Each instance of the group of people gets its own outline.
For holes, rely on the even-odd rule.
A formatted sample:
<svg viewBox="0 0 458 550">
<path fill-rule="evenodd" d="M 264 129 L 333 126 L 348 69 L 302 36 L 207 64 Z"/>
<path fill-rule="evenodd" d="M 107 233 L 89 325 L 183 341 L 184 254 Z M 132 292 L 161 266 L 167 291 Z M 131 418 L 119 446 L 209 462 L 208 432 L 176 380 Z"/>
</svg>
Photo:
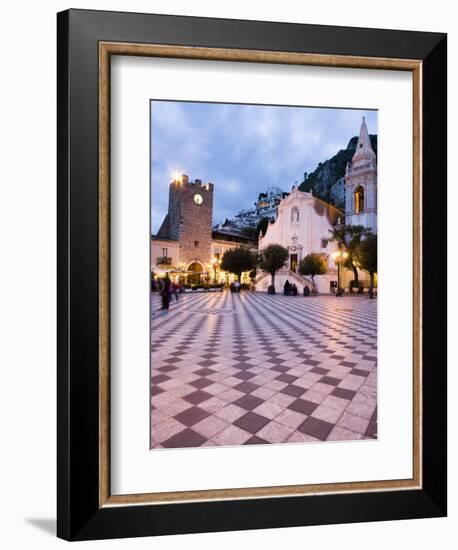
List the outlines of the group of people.
<svg viewBox="0 0 458 550">
<path fill-rule="evenodd" d="M 164 278 L 159 280 L 159 294 L 161 297 L 162 306 L 161 309 L 168 310 L 172 296 L 176 296 L 174 297 L 178 303 L 179 295 L 182 291 L 182 287 L 179 283 L 173 282 L 171 280 L 167 274 Z"/>
<path fill-rule="evenodd" d="M 236 280 L 230 284 L 230 288 L 231 292 L 238 293 L 240 293 L 241 288 L 241 284 L 240 281 Z"/>
<path fill-rule="evenodd" d="M 289 280 L 286 280 L 284 286 L 284 295 L 287 296 L 297 296 L 298 289 L 295 283 L 290 283 Z"/>
</svg>

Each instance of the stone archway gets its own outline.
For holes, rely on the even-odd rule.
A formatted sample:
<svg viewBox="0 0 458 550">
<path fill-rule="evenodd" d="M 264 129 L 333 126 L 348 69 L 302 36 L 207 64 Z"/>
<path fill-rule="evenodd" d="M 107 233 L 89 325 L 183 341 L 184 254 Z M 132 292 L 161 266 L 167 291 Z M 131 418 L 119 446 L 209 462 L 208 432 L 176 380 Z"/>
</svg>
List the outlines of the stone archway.
<svg viewBox="0 0 458 550">
<path fill-rule="evenodd" d="M 203 267 L 201 263 L 197 261 L 192 261 L 189 265 L 187 269 L 188 272 L 193 272 L 188 274 L 187 279 L 187 283 L 190 284 L 200 284 L 203 272 Z"/>
</svg>

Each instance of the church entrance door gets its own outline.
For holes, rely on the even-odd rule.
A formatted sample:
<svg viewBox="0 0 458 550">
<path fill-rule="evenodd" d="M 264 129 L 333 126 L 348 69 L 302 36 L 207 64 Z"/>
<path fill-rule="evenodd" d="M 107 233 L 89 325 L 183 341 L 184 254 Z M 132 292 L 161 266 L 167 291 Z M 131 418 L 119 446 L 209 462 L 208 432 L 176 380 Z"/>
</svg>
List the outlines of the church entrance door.
<svg viewBox="0 0 458 550">
<path fill-rule="evenodd" d="M 290 270 L 296 273 L 298 260 L 298 255 L 296 254 L 291 254 L 290 257 Z"/>
</svg>

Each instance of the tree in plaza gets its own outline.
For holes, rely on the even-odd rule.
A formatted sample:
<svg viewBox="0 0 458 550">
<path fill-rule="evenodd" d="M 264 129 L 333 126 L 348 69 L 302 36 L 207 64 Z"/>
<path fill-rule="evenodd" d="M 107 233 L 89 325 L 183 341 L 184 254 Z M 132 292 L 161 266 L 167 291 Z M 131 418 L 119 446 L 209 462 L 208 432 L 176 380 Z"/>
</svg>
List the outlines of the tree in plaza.
<svg viewBox="0 0 458 550">
<path fill-rule="evenodd" d="M 310 253 L 301 260 L 298 267 L 298 270 L 301 275 L 307 276 L 311 276 L 314 288 L 316 288 L 314 279 L 315 275 L 321 275 L 327 273 L 327 268 L 326 261 L 322 254 L 316 253 Z"/>
<path fill-rule="evenodd" d="M 369 297 L 373 299 L 374 278 L 374 274 L 377 273 L 377 235 L 371 234 L 362 239 L 354 251 L 354 257 L 357 264 L 360 268 L 368 272 L 370 276 Z"/>
<path fill-rule="evenodd" d="M 279 244 L 271 244 L 261 251 L 258 263 L 260 269 L 271 274 L 271 285 L 273 288 L 273 293 L 275 293 L 275 275 L 277 271 L 283 267 L 289 255 L 288 250 Z"/>
<path fill-rule="evenodd" d="M 247 248 L 240 246 L 240 247 L 229 249 L 223 255 L 221 265 L 221 270 L 227 271 L 236 275 L 240 282 L 242 272 L 251 270 L 255 265 L 255 257 Z"/>
<path fill-rule="evenodd" d="M 342 225 L 330 231 L 331 235 L 330 241 L 333 241 L 337 243 L 339 249 L 342 249 L 346 251 L 348 255 L 345 259 L 342 265 L 347 268 L 352 270 L 354 275 L 354 281 L 358 282 L 359 278 L 356 264 L 355 263 L 355 250 L 363 238 L 371 233 L 371 231 L 360 225 Z"/>
</svg>

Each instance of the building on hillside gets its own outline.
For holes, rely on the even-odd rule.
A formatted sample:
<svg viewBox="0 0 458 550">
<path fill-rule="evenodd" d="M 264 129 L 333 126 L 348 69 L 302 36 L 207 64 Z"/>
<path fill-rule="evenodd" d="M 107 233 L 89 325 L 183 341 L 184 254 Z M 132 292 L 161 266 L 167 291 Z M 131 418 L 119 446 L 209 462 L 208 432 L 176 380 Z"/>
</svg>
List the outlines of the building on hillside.
<svg viewBox="0 0 458 550">
<path fill-rule="evenodd" d="M 272 221 L 276 219 L 278 206 L 283 198 L 287 197 L 287 193 L 283 192 L 280 188 L 272 186 L 265 192 L 260 193 L 258 199 L 254 204 L 254 208 L 240 210 L 234 217 L 215 227 L 218 231 L 229 232 L 233 232 L 245 228 L 256 228 L 258 223 L 262 218 L 266 218 Z"/>
<path fill-rule="evenodd" d="M 364 116 L 355 153 L 351 161 L 347 165 L 345 177 L 345 223 L 348 225 L 361 225 L 375 233 L 377 232 L 377 162 L 375 153 L 372 147 Z"/>
<path fill-rule="evenodd" d="M 234 277 L 218 268 L 224 251 L 239 246 L 243 246 L 253 250 L 257 249 L 257 242 L 243 235 L 226 233 L 212 230 L 214 184 L 204 183 L 200 180 L 190 181 L 186 174 L 170 183 L 168 211 L 157 233 L 151 237 L 151 271 L 158 277 L 168 272 L 172 279 L 185 283 L 220 282 L 231 282 Z M 248 282 L 248 276 L 246 272 L 242 278 Z"/>
<path fill-rule="evenodd" d="M 319 293 L 329 293 L 332 287 L 337 281 L 337 270 L 332 255 L 337 249 L 336 243 L 330 241 L 330 232 L 343 218 L 345 212 L 309 193 L 300 191 L 294 186 L 292 192 L 279 204 L 277 220 L 269 225 L 265 235 L 259 238 L 259 252 L 271 244 L 279 244 L 288 249 L 289 257 L 285 266 L 276 276 L 276 283 L 277 291 L 282 288 L 286 280 L 296 283 L 300 292 L 306 286 L 311 286 L 311 279 L 299 275 L 297 271 L 299 262 L 307 255 L 311 253 L 321 253 L 327 262 L 328 272 L 324 275 L 314 277 Z M 270 275 L 264 273 L 256 280 L 256 290 L 266 290 L 270 282 Z"/>
</svg>

